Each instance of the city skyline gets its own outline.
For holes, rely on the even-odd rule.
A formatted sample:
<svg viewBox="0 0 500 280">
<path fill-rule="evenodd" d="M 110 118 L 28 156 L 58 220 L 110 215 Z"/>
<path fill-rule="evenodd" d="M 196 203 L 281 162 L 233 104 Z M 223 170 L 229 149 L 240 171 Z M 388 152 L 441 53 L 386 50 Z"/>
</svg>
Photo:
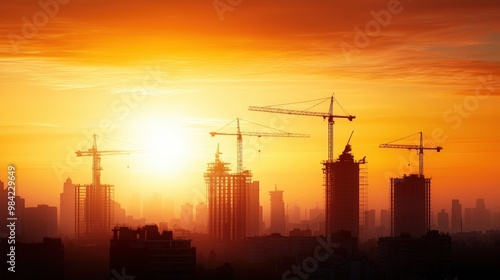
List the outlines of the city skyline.
<svg viewBox="0 0 500 280">
<path fill-rule="evenodd" d="M 299 279 L 497 279 L 500 274 L 500 181 L 497 174 L 500 155 L 500 20 L 499 0 L 361 0 L 357 1 L 171 0 L 123 1 L 53 0 L 3 1 L 0 11 L 0 149 L 0 253 L 1 279 L 204 279 L 208 280 Z"/>
<path fill-rule="evenodd" d="M 338 157 L 353 130 L 351 144 L 357 155 L 368 158 L 368 209 L 387 209 L 390 185 L 388 178 L 417 172 L 416 151 L 380 150 L 378 145 L 422 130 L 436 145 L 444 146 L 443 153 L 426 153 L 425 175 L 433 179 L 432 212 L 450 208 L 449 199 L 458 198 L 464 206 L 473 207 L 476 198 L 495 198 L 499 183 L 495 173 L 496 159 L 500 153 L 499 133 L 496 127 L 499 85 L 497 2 L 487 0 L 473 3 L 451 1 L 438 4 L 431 1 L 408 2 L 372 1 L 361 4 L 344 3 L 341 8 L 325 0 L 312 5 L 279 1 L 243 3 L 222 15 L 211 3 L 183 4 L 171 2 L 143 5 L 130 1 L 121 2 L 120 8 L 105 4 L 94 6 L 78 1 L 60 2 L 50 13 L 42 6 L 10 3 L 1 11 L 4 35 L 0 40 L 2 98 L 0 163 L 3 167 L 13 163 L 18 169 L 18 193 L 26 199 L 28 208 L 42 204 L 57 205 L 63 182 L 69 177 L 77 184 L 92 183 L 90 158 L 75 158 L 73 152 L 90 147 L 85 145 L 94 133 L 102 135 L 101 149 L 149 149 L 153 152 L 102 158 L 102 183 L 115 185 L 117 201 L 126 207 L 132 193 L 140 193 L 145 198 L 157 192 L 196 205 L 206 186 L 202 175 L 219 142 L 223 158 L 236 170 L 236 145 L 233 139 L 211 138 L 208 132 L 218 129 L 238 117 L 243 118 L 241 126 L 251 131 L 257 128 L 250 121 L 292 132 L 311 134 L 309 139 L 243 139 L 244 151 L 243 164 L 261 184 L 261 200 L 267 219 L 269 202 L 264 193 L 277 184 L 286 192 L 288 201 L 301 200 L 299 204 L 307 209 L 323 202 L 321 162 L 327 158 L 327 124 L 319 119 L 264 114 L 248 111 L 248 105 L 264 106 L 330 97 L 333 92 L 340 105 L 357 118 L 351 122 L 336 121 L 334 157 Z M 30 31 L 28 26 L 39 12 L 47 13 L 47 22 Z M 370 24 L 376 27 L 366 43 L 361 40 Z M 499 200 L 491 199 L 488 206 L 499 211 Z M 255 17 L 263 6 L 269 11 L 257 21 Z M 314 110 L 327 112 L 328 106 L 323 104 Z M 22 41 L 12 39 L 13 34 L 25 37 Z M 131 25 L 129 15 L 136 15 L 136 21 Z M 6 183 L 6 175 L 0 174 L 0 179 Z M 234 132 L 236 127 L 226 127 L 227 131 Z M 343 113 L 337 103 L 336 113 Z"/>
</svg>

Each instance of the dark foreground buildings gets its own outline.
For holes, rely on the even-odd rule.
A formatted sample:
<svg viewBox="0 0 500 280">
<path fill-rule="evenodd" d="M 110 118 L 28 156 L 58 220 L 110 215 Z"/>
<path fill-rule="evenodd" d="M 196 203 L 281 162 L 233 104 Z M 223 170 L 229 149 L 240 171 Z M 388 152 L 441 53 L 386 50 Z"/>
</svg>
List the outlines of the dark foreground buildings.
<svg viewBox="0 0 500 280">
<path fill-rule="evenodd" d="M 195 275 L 196 261 L 196 249 L 191 246 L 191 240 L 175 240 L 171 231 L 164 231 L 160 234 L 156 225 L 150 225 L 137 229 L 133 229 L 126 227 L 115 228 L 113 231 L 114 235 L 110 243 L 110 279 L 115 278 L 119 275 L 128 275 L 136 280 L 141 280 L 170 279 L 174 280 L 189 279 L 194 279 Z"/>
<path fill-rule="evenodd" d="M 380 265 L 385 275 L 385 279 L 434 279 L 439 280 L 446 279 L 450 276 L 451 272 L 452 257 L 451 252 L 451 236 L 441 234 L 437 231 L 430 231 L 421 237 L 413 237 L 407 234 L 396 237 L 384 237 L 379 239 L 378 246 L 380 261 Z"/>
<path fill-rule="evenodd" d="M 7 238 L 0 238 L 0 258 L 1 266 L 0 279 L 25 280 L 35 279 L 46 280 L 64 280 L 64 247 L 60 238 L 43 238 L 43 242 L 37 243 L 25 243 L 17 242 L 14 244 L 9 244 Z M 9 271 L 8 268 L 15 267 Z"/>
</svg>

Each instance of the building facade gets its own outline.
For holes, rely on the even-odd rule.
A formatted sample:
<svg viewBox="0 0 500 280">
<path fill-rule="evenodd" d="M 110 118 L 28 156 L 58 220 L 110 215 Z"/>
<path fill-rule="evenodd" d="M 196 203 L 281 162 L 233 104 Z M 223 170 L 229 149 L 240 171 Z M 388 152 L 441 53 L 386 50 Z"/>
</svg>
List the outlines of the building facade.
<svg viewBox="0 0 500 280">
<path fill-rule="evenodd" d="M 391 232 L 392 236 L 398 236 L 402 234 L 409 234 L 414 237 L 419 237 L 425 234 L 430 228 L 430 179 L 424 177 L 416 174 L 412 174 L 401 178 L 391 178 Z"/>
</svg>

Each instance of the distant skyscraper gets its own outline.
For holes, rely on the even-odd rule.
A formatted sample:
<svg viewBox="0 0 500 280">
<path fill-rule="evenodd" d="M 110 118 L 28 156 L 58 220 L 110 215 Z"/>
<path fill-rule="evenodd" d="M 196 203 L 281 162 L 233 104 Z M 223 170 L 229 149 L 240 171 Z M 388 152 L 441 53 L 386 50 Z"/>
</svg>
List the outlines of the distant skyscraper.
<svg viewBox="0 0 500 280">
<path fill-rule="evenodd" d="M 247 232 L 247 236 L 256 236 L 260 235 L 260 210 L 259 191 L 260 193 L 259 185 L 259 181 L 253 181 L 249 186 L 247 196 L 248 200 L 247 203 L 247 226 L 246 224 Z"/>
<path fill-rule="evenodd" d="M 206 203 L 204 202 L 199 202 L 196 206 L 196 213 L 195 218 L 198 229 L 196 230 L 206 233 L 206 231 L 208 223 L 208 208 Z"/>
<path fill-rule="evenodd" d="M 259 214 L 261 223 L 260 226 L 260 231 L 262 231 L 258 234 L 261 234 L 266 227 L 265 225 L 264 218 L 264 214 L 263 216 L 264 211 L 263 210 L 263 206 L 260 206 L 259 209 Z"/>
<path fill-rule="evenodd" d="M 295 204 L 292 205 L 294 206 L 288 206 L 288 208 L 289 214 L 288 212 L 289 218 L 289 222 L 292 223 L 300 223 L 301 221 L 301 208 Z"/>
<path fill-rule="evenodd" d="M 476 204 L 476 206 L 473 210 L 473 217 L 474 223 L 476 227 L 476 230 L 484 231 L 490 229 L 491 229 L 491 212 L 488 208 L 487 210 L 484 199 L 477 199 Z"/>
<path fill-rule="evenodd" d="M 192 226 L 194 221 L 194 207 L 193 205 L 189 203 L 184 203 L 186 204 L 181 205 L 181 224 L 184 229 L 191 229 Z"/>
<path fill-rule="evenodd" d="M 455 233 L 462 232 L 462 206 L 459 201 L 458 199 L 453 199 L 452 202 L 451 224 L 451 232 Z"/>
<path fill-rule="evenodd" d="M 59 211 L 60 223 L 59 230 L 62 235 L 71 239 L 75 238 L 75 186 L 70 178 L 67 178 L 63 185 L 63 191 L 60 195 L 60 204 Z"/>
<path fill-rule="evenodd" d="M 364 159 L 360 161 L 355 161 L 354 157 L 351 153 L 351 147 L 348 143 L 336 162 L 329 163 L 325 163 L 324 173 L 326 177 L 331 176 L 331 178 L 324 179 L 331 182 L 331 189 L 326 185 L 325 195 L 326 201 L 325 216 L 326 220 L 325 225 L 325 231 L 327 235 L 341 231 L 349 231 L 354 238 L 359 238 L 360 210 L 360 206 L 364 206 L 362 202 L 360 205 L 360 190 L 364 191 L 364 185 L 360 187 L 360 165 L 365 163 Z"/>
<path fill-rule="evenodd" d="M 36 207 L 31 207 L 25 208 L 25 223 L 26 235 L 25 240 L 28 242 L 43 242 L 43 237 L 57 237 L 57 208 L 46 205 L 39 205 Z"/>
<path fill-rule="evenodd" d="M 114 213 L 113 219 L 113 223 L 116 224 L 124 224 L 128 222 L 126 211 L 125 209 L 121 207 L 121 204 L 115 201 L 112 201 Z"/>
<path fill-rule="evenodd" d="M 391 231 L 393 236 L 398 236 L 403 233 L 409 234 L 414 237 L 422 237 L 430 228 L 430 179 L 412 173 L 411 175 L 400 178 L 391 178 L 391 221 L 392 219 Z"/>
<path fill-rule="evenodd" d="M 271 217 L 270 218 L 270 229 L 271 233 L 279 233 L 285 236 L 286 232 L 285 211 L 285 207 L 283 197 L 283 191 L 278 190 L 275 186 L 275 190 L 269 192 L 270 196 L 270 208 L 271 206 L 270 213 Z"/>
<path fill-rule="evenodd" d="M 314 220 L 323 215 L 324 215 L 324 209 L 320 209 L 317 205 L 315 208 L 311 208 L 309 211 L 309 220 Z"/>
<path fill-rule="evenodd" d="M 375 208 L 371 210 L 365 211 L 364 216 L 365 214 L 364 225 L 364 236 L 365 240 L 366 240 L 377 237 L 375 229 L 376 229 L 376 221 L 375 223 L 376 217 L 376 213 Z"/>
<path fill-rule="evenodd" d="M 445 233 L 449 231 L 449 216 L 445 209 L 442 209 L 441 212 L 438 213 L 438 227 L 439 231 Z"/>
<path fill-rule="evenodd" d="M 208 215 L 208 208 L 205 202 L 200 202 L 196 207 L 196 222 L 201 224 L 205 224 L 206 226 Z"/>
</svg>

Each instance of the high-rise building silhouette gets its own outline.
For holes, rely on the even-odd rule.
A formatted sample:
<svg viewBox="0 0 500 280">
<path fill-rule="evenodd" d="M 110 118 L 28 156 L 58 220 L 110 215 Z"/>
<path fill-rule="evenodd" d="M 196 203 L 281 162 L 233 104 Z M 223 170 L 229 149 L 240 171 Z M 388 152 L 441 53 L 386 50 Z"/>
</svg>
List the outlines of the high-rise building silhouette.
<svg viewBox="0 0 500 280">
<path fill-rule="evenodd" d="M 458 199 L 453 199 L 452 202 L 451 221 L 451 232 L 455 233 L 462 232 L 462 206 L 459 201 Z"/>
<path fill-rule="evenodd" d="M 391 232 L 392 236 L 398 236 L 401 234 L 409 234 L 414 237 L 420 237 L 426 233 L 430 228 L 430 180 L 422 175 L 412 174 L 407 176 L 406 175 L 401 178 L 391 178 L 391 228 Z"/>
<path fill-rule="evenodd" d="M 113 218 L 113 223 L 116 224 L 124 224 L 128 222 L 126 210 L 125 209 L 121 207 L 121 204 L 115 201 L 112 201 L 114 211 Z"/>
<path fill-rule="evenodd" d="M 365 164 L 365 159 L 355 162 L 354 157 L 351 153 L 351 145 L 347 144 L 344 150 L 337 160 L 331 163 L 325 163 L 325 176 L 331 176 L 331 183 L 325 186 L 325 198 L 326 203 L 325 214 L 325 231 L 327 235 L 341 231 L 349 231 L 352 237 L 356 238 L 360 238 L 360 222 L 364 219 L 364 194 L 366 186 L 366 175 L 364 171 L 360 173 L 360 164 Z M 359 217 L 361 212 L 363 217 Z"/>
<path fill-rule="evenodd" d="M 59 231 L 62 235 L 71 239 L 75 237 L 75 186 L 70 178 L 67 178 L 63 185 L 63 191 L 60 195 L 59 216 Z"/>
<path fill-rule="evenodd" d="M 275 190 L 269 192 L 270 196 L 270 229 L 271 233 L 279 233 L 285 236 L 286 230 L 285 211 L 285 207 L 283 195 L 284 191 L 278 190 L 275 186 Z"/>
<path fill-rule="evenodd" d="M 184 229 L 191 229 L 192 226 L 194 221 L 194 207 L 193 205 L 189 203 L 184 203 L 186 204 L 181 205 L 181 224 Z"/>
<path fill-rule="evenodd" d="M 215 155 L 215 161 L 208 164 L 207 172 L 204 175 L 207 189 L 208 215 L 208 230 L 210 235 L 216 239 L 228 241 L 244 239 L 247 234 L 247 200 L 248 189 L 251 184 L 252 175 L 250 171 L 245 170 L 240 173 L 230 173 L 229 164 L 220 160 L 219 146 Z"/>
<path fill-rule="evenodd" d="M 202 232 L 206 233 L 208 221 L 208 207 L 206 203 L 204 202 L 199 202 L 196 206 L 196 211 L 195 218 L 197 227 L 196 230 L 198 232 Z"/>
<path fill-rule="evenodd" d="M 77 184 L 75 187 L 75 229 L 76 239 L 85 242 L 103 242 L 109 240 L 114 218 L 114 205 L 113 201 L 114 197 L 114 185 L 102 184 L 98 180 L 94 180 L 96 183 L 83 185 Z"/>
<path fill-rule="evenodd" d="M 376 230 L 376 213 L 375 209 L 371 209 L 364 212 L 365 217 L 364 222 L 365 222 L 364 227 L 364 236 L 365 240 L 366 240 L 377 237 Z"/>
<path fill-rule="evenodd" d="M 485 200 L 483 199 L 477 199 L 476 203 L 476 207 L 473 210 L 473 222 L 475 226 L 475 230 L 485 231 L 486 230 L 491 229 L 491 212 L 490 210 L 486 208 Z"/>
<path fill-rule="evenodd" d="M 57 208 L 46 205 L 39 205 L 36 207 L 29 207 L 25 208 L 25 221 L 26 233 L 25 240 L 28 242 L 42 242 L 44 237 L 57 237 Z"/>
<path fill-rule="evenodd" d="M 287 205 L 287 210 L 289 218 L 289 222 L 292 223 L 300 223 L 301 219 L 301 209 L 298 205 L 294 204 L 292 205 Z"/>
<path fill-rule="evenodd" d="M 259 201 L 260 186 L 259 181 L 253 181 L 250 185 L 249 183 L 247 198 L 248 198 L 247 205 L 247 226 L 246 224 L 247 232 L 247 236 L 256 236 L 260 235 L 261 230 L 260 228 L 261 224 L 260 215 L 260 199 Z"/>
<path fill-rule="evenodd" d="M 441 232 L 445 233 L 449 231 L 449 216 L 445 209 L 442 209 L 441 212 L 438 213 L 438 230 Z"/>
</svg>

